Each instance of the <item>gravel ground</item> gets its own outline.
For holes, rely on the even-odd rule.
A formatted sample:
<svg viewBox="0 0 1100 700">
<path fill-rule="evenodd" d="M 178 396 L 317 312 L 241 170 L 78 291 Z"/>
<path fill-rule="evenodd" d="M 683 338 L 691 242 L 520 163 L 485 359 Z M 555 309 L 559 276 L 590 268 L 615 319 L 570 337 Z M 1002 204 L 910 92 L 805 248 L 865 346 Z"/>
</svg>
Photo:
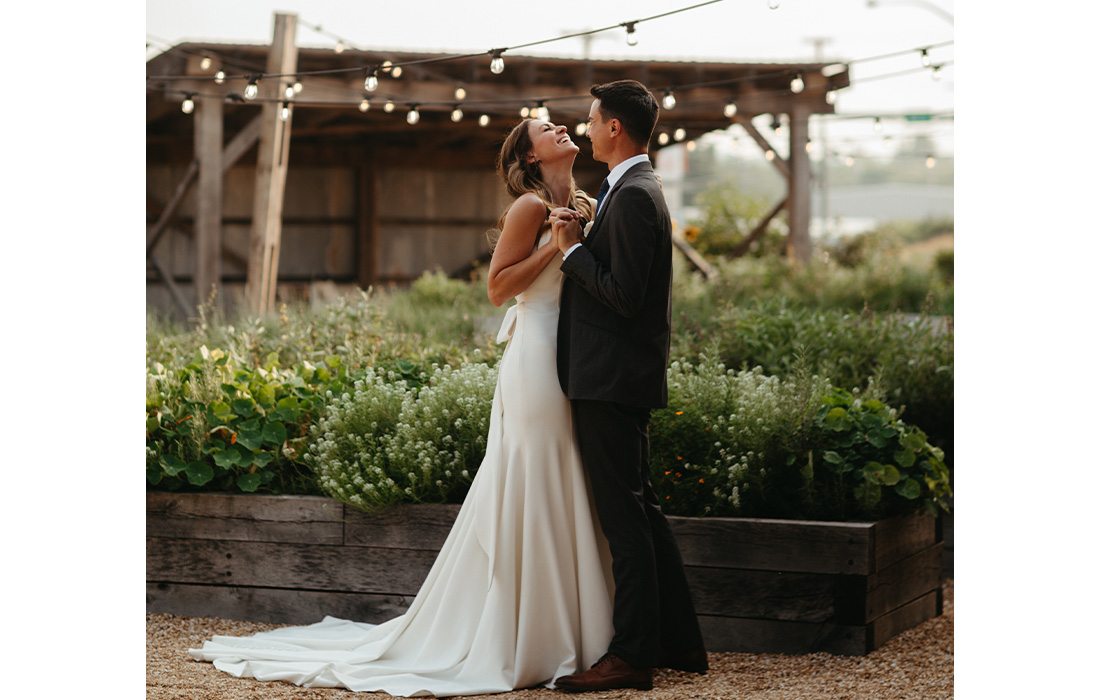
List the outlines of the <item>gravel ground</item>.
<svg viewBox="0 0 1100 700">
<path fill-rule="evenodd" d="M 687 698 L 713 700 L 735 698 L 747 700 L 870 699 L 880 700 L 905 699 L 930 700 L 953 697 L 953 579 L 944 581 L 944 614 L 902 633 L 869 655 L 858 657 L 835 656 L 825 653 L 802 655 L 727 653 L 709 653 L 710 670 L 706 676 L 662 670 L 655 674 L 653 691 L 623 690 L 572 695 L 544 688 L 516 691 L 493 696 L 501 700 L 583 698 L 678 699 Z M 240 699 L 271 700 L 284 698 L 320 700 L 343 698 L 390 698 L 383 693 L 358 693 L 337 689 L 310 689 L 279 681 L 263 682 L 248 678 L 236 678 L 215 669 L 211 663 L 192 660 L 185 651 L 216 634 L 244 636 L 283 625 L 152 613 L 147 614 L 147 698 L 154 700 Z"/>
</svg>

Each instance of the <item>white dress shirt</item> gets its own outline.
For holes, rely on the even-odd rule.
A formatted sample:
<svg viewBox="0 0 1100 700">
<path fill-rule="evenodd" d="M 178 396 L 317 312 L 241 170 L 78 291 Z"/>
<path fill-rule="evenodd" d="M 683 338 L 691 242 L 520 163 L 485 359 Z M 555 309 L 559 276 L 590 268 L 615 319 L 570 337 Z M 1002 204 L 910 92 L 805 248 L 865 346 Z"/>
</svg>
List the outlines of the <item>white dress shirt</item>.
<svg viewBox="0 0 1100 700">
<path fill-rule="evenodd" d="M 608 192 L 600 203 L 600 206 L 595 213 L 593 217 L 593 222 L 601 209 L 603 205 L 608 199 L 612 191 L 618 182 L 628 169 L 639 163 L 649 161 L 649 156 L 645 152 L 624 160 L 612 169 L 607 177 L 608 188 Z M 578 242 L 573 245 L 564 253 L 563 260 L 578 247 L 582 244 Z"/>
</svg>

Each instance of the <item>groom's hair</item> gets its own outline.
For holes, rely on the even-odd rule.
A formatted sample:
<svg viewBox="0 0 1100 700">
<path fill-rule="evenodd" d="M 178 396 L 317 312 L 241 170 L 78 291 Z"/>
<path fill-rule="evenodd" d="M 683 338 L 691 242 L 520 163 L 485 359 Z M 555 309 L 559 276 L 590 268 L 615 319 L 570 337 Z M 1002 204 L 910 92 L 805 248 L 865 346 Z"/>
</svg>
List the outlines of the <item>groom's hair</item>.
<svg viewBox="0 0 1100 700">
<path fill-rule="evenodd" d="M 621 122 L 629 137 L 640 147 L 647 148 L 658 118 L 658 106 L 656 98 L 642 83 L 634 80 L 620 80 L 592 86 L 589 93 L 599 99 L 601 115 L 605 120 L 615 118 Z"/>
</svg>

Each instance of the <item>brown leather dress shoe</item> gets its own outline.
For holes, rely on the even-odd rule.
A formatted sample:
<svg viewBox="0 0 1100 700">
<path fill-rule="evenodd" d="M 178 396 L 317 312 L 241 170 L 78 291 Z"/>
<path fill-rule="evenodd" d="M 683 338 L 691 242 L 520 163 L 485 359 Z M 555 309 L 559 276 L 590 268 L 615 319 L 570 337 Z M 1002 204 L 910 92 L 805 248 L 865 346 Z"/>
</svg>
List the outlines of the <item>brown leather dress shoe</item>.
<svg viewBox="0 0 1100 700">
<path fill-rule="evenodd" d="M 701 648 L 696 650 L 671 652 L 667 653 L 657 662 L 656 667 L 705 674 L 709 668 L 706 650 Z"/>
<path fill-rule="evenodd" d="M 647 690 L 652 689 L 652 668 L 636 668 L 609 652 L 604 655 L 587 671 L 560 677 L 554 681 L 556 687 L 567 692 L 580 692 L 624 688 Z"/>
</svg>

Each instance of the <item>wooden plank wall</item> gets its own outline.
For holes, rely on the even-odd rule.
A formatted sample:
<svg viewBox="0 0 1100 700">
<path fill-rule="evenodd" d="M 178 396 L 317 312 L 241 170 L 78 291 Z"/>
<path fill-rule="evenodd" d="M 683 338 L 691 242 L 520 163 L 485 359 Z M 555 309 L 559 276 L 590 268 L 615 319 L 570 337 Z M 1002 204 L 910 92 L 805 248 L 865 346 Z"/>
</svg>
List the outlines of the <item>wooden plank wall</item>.
<svg viewBox="0 0 1100 700">
<path fill-rule="evenodd" d="M 404 505 L 370 516 L 323 497 L 152 493 L 147 494 L 147 610 L 158 612 L 307 624 L 328 614 L 377 623 L 401 613 L 419 590 L 452 526 L 460 505 Z M 882 523 L 832 523 L 732 518 L 685 518 L 670 516 L 709 650 L 717 651 L 775 651 L 793 654 L 821 650 L 844 654 L 865 654 L 895 634 L 943 611 L 939 572 L 943 548 L 933 519 L 917 517 Z"/>
</svg>

